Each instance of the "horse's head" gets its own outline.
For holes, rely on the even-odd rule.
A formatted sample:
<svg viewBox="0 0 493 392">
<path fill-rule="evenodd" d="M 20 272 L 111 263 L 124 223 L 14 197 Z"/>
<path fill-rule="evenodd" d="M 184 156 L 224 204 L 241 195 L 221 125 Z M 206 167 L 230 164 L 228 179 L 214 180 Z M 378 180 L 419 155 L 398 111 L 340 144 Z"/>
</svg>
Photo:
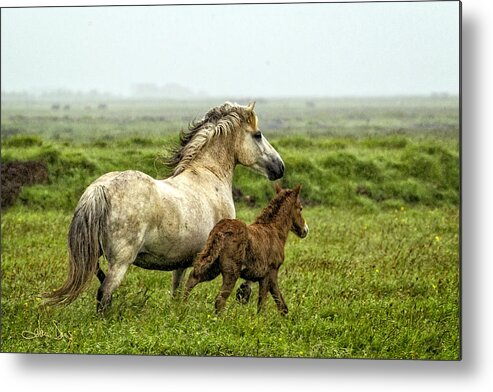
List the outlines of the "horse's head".
<svg viewBox="0 0 493 392">
<path fill-rule="evenodd" d="M 300 197 L 301 185 L 298 185 L 293 191 L 292 197 L 293 199 L 293 205 L 291 210 L 291 214 L 292 222 L 291 231 L 301 238 L 305 238 L 308 234 L 309 229 L 302 215 L 302 210 L 303 208 Z M 276 193 L 280 193 L 283 189 L 276 183 Z"/>
<path fill-rule="evenodd" d="M 247 121 L 243 121 L 241 128 L 237 134 L 235 146 L 235 153 L 237 162 L 262 174 L 272 181 L 282 178 L 284 173 L 284 163 L 279 154 L 271 145 L 262 133 L 258 126 L 258 119 L 254 111 L 254 107 L 255 103 L 251 103 L 246 107 L 247 115 Z"/>
</svg>

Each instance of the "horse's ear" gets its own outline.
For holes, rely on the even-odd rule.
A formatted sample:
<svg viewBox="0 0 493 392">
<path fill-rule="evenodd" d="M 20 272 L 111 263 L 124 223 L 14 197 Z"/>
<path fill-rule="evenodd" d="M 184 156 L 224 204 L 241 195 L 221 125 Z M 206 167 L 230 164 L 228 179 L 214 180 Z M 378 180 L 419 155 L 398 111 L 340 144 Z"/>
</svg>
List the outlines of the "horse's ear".
<svg viewBox="0 0 493 392">
<path fill-rule="evenodd" d="M 254 101 L 252 102 L 250 102 L 247 107 L 247 110 L 251 112 L 252 112 L 255 106 L 256 102 Z"/>
<path fill-rule="evenodd" d="M 295 191 L 294 189 L 296 195 L 299 196 L 302 186 L 301 184 L 298 184 L 295 189 Z"/>
<path fill-rule="evenodd" d="M 280 193 L 282 189 L 279 184 L 280 183 L 275 183 L 275 188 L 276 194 L 279 194 Z"/>
</svg>

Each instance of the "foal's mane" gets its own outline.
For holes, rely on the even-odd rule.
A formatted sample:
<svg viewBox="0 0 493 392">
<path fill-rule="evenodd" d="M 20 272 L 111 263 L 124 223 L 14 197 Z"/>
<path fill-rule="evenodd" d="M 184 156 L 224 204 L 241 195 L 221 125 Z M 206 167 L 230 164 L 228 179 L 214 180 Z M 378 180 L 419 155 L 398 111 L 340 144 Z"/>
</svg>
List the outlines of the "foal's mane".
<svg viewBox="0 0 493 392">
<path fill-rule="evenodd" d="M 216 136 L 230 134 L 243 123 L 246 122 L 255 125 L 256 119 L 253 109 L 253 104 L 248 106 L 242 106 L 235 103 L 226 102 L 222 105 L 213 108 L 208 111 L 203 119 L 196 121 L 192 121 L 189 125 L 188 130 L 182 130 L 180 134 L 180 145 L 172 151 L 171 157 L 167 159 L 166 165 L 173 170 L 172 177 L 180 174 L 190 163 L 210 140 Z"/>
<path fill-rule="evenodd" d="M 287 214 L 288 208 L 296 200 L 292 197 L 296 191 L 289 189 L 283 189 L 271 200 L 269 204 L 256 219 L 254 223 L 257 224 L 265 224 L 270 223 L 277 217 L 281 214 Z"/>
</svg>

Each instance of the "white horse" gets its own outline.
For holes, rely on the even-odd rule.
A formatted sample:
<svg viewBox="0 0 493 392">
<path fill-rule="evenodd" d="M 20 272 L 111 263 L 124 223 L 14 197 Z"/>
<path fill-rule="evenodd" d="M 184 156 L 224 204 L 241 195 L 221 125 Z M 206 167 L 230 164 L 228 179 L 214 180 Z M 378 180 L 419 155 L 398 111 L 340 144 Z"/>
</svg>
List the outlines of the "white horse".
<svg viewBox="0 0 493 392">
<path fill-rule="evenodd" d="M 261 133 L 253 104 L 246 106 L 226 103 L 209 111 L 203 119 L 193 124 L 188 131 L 181 133 L 180 145 L 169 162 L 174 171 L 170 177 L 163 180 L 156 180 L 139 171 L 110 172 L 95 180 L 83 193 L 75 211 L 68 234 L 69 260 L 69 271 L 64 285 L 53 292 L 45 294 L 47 304 L 67 304 L 73 301 L 87 285 L 94 273 L 102 283 L 97 294 L 98 311 L 105 312 L 111 301 L 112 293 L 120 284 L 130 264 L 148 269 L 173 271 L 172 293 L 175 294 L 180 285 L 186 268 L 191 266 L 194 258 L 206 242 L 209 233 L 217 222 L 224 218 L 235 218 L 232 190 L 234 169 L 237 163 L 251 168 L 272 180 L 282 178 L 284 171 L 284 164 L 280 156 Z M 106 276 L 99 266 L 99 258 L 103 254 L 109 262 Z"/>
</svg>

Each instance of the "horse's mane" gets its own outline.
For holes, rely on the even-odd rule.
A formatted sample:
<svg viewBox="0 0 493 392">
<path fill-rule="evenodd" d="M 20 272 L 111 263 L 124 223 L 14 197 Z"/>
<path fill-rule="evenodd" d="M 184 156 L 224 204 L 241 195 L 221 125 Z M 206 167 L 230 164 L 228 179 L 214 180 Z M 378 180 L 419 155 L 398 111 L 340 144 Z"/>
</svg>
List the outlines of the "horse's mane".
<svg viewBox="0 0 493 392">
<path fill-rule="evenodd" d="M 167 159 L 166 165 L 173 170 L 172 176 L 176 176 L 182 172 L 210 140 L 216 136 L 230 134 L 244 122 L 254 125 L 257 120 L 253 111 L 253 106 L 249 107 L 239 105 L 235 103 L 226 102 L 222 105 L 209 110 L 203 119 L 191 122 L 187 130 L 182 130 L 180 134 L 180 145 L 171 152 L 171 157 Z"/>
<path fill-rule="evenodd" d="M 281 211 L 284 207 L 288 205 L 288 201 L 289 202 L 293 203 L 294 199 L 290 197 L 294 194 L 294 191 L 290 189 L 283 189 L 271 200 L 269 204 L 256 219 L 254 223 L 257 224 L 265 224 L 270 223 L 278 216 L 282 213 L 285 211 Z"/>
</svg>

